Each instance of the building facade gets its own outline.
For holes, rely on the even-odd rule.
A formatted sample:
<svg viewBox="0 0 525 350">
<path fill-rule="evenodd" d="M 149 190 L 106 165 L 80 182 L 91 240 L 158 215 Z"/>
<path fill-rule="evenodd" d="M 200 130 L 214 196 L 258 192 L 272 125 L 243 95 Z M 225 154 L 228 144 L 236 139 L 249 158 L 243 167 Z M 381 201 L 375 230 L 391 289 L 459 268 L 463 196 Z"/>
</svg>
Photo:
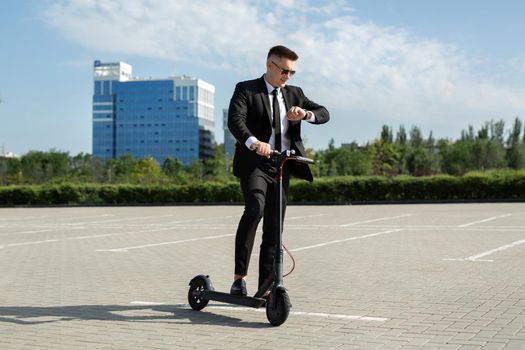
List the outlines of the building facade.
<svg viewBox="0 0 525 350">
<path fill-rule="evenodd" d="M 167 157 L 178 159 L 184 164 L 188 164 L 197 159 L 204 159 L 214 156 L 214 86 L 202 80 L 185 76 L 172 77 L 164 79 L 140 79 L 132 76 L 132 66 L 123 62 L 113 63 L 94 62 L 93 127 L 93 156 L 105 159 L 115 158 L 129 153 L 136 158 L 153 157 L 162 165 Z"/>
<path fill-rule="evenodd" d="M 235 150 L 235 146 L 236 140 L 233 136 L 229 130 L 228 125 L 228 109 L 223 109 L 223 120 L 224 142 L 224 147 L 225 155 L 228 159 L 229 158 L 233 157 Z"/>
</svg>

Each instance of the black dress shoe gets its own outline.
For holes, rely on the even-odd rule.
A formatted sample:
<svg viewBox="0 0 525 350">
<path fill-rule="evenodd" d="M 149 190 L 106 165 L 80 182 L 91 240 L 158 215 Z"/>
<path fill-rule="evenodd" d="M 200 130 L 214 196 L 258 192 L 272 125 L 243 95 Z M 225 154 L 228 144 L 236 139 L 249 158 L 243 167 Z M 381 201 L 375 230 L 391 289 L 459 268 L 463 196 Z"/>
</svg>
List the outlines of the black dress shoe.
<svg viewBox="0 0 525 350">
<path fill-rule="evenodd" d="M 230 294 L 234 295 L 245 296 L 247 295 L 247 292 L 246 283 L 244 279 L 238 279 L 233 282 L 233 283 L 230 290 Z"/>
</svg>

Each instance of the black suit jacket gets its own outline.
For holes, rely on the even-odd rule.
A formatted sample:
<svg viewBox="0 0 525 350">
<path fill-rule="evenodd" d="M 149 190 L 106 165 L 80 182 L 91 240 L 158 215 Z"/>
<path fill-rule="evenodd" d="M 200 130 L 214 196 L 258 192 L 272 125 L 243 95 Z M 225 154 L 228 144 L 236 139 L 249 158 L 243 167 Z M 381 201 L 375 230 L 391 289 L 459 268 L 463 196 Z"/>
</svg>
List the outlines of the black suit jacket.
<svg viewBox="0 0 525 350">
<path fill-rule="evenodd" d="M 233 172 L 235 176 L 240 177 L 249 176 L 264 158 L 247 148 L 245 143 L 249 137 L 254 136 L 260 141 L 269 142 L 272 130 L 271 122 L 272 117 L 267 87 L 263 76 L 257 79 L 241 82 L 237 84 L 229 105 L 228 118 L 228 128 L 237 141 L 233 164 Z M 314 113 L 315 117 L 315 124 L 326 123 L 329 119 L 329 113 L 326 108 L 308 99 L 304 94 L 301 88 L 294 86 L 286 86 L 281 90 L 287 110 L 294 106 L 298 106 Z M 304 156 L 305 151 L 301 136 L 301 121 L 290 122 L 288 132 L 290 133 L 291 147 L 299 155 Z M 297 163 L 292 166 L 291 173 L 295 176 L 310 181 L 314 180 L 308 165 Z"/>
</svg>

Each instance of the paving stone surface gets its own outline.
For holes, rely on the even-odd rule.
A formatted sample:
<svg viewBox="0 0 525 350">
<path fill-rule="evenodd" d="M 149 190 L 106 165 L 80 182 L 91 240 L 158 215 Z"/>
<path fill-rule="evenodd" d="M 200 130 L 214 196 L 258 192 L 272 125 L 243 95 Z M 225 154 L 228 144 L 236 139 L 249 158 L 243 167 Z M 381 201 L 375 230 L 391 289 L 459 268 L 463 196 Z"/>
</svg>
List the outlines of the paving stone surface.
<svg viewBox="0 0 525 350">
<path fill-rule="evenodd" d="M 293 254 L 297 264 L 295 271 L 284 280 L 293 305 L 288 321 L 278 328 L 268 325 L 264 308 L 253 309 L 212 302 L 203 311 L 192 311 L 187 304 L 188 282 L 197 274 L 209 274 L 217 290 L 228 291 L 233 271 L 234 235 L 242 206 L 112 207 L 23 208 L 0 208 L 0 349 L 390 349 L 525 349 L 525 204 L 517 203 L 487 204 L 366 205 L 358 206 L 289 206 L 285 223 L 284 243 Z M 253 256 L 247 288 L 253 294 L 256 287 L 258 258 Z M 285 257 L 285 272 L 291 268 L 291 258 Z M 253 252 L 257 256 L 260 232 Z"/>
</svg>

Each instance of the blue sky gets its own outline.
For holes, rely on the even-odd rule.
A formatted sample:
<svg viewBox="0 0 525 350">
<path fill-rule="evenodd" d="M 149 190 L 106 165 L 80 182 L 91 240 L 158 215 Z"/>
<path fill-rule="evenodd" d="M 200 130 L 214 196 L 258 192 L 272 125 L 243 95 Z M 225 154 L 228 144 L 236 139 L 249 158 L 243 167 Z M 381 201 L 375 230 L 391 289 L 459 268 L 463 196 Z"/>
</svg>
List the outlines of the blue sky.
<svg viewBox="0 0 525 350">
<path fill-rule="evenodd" d="M 363 142 L 377 138 L 383 123 L 396 129 L 402 124 L 407 128 L 417 124 L 426 136 L 432 130 L 435 137 L 457 138 L 462 130 L 470 124 L 477 128 L 490 119 L 504 119 L 509 127 L 516 115 L 525 121 L 525 25 L 523 19 L 525 2 L 516 0 L 491 1 L 483 0 L 430 1 L 414 0 L 263 1 L 187 0 L 56 0 L 0 1 L 0 144 L 7 151 L 23 154 L 30 150 L 58 149 L 74 154 L 91 151 L 92 62 L 96 59 L 104 61 L 123 61 L 133 65 L 134 75 L 142 77 L 164 77 L 185 74 L 201 78 L 215 85 L 216 139 L 222 143 L 222 109 L 227 107 L 236 82 L 260 76 L 264 71 L 265 56 L 268 48 L 276 44 L 286 45 L 298 52 L 297 74 L 289 84 L 302 86 L 308 97 L 328 107 L 332 116 L 331 122 L 322 126 L 306 126 L 303 130 L 307 146 L 317 149 L 325 148 L 331 137 L 337 144 L 354 141 Z"/>
</svg>

